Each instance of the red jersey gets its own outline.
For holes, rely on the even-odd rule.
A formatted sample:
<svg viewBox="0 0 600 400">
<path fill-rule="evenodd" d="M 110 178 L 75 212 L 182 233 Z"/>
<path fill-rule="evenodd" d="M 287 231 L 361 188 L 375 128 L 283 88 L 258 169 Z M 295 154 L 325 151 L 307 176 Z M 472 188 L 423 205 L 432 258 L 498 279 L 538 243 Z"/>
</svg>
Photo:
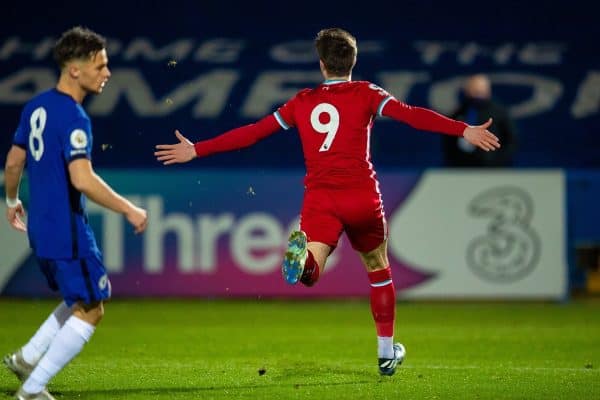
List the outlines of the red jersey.
<svg viewBox="0 0 600 400">
<path fill-rule="evenodd" d="M 255 123 L 231 130 L 211 139 L 195 143 L 195 149 L 198 157 L 247 147 L 283 128 L 288 129 L 294 126 L 298 129 L 302 143 L 307 172 L 305 183 L 307 187 L 323 187 L 338 188 L 374 187 L 377 183 L 371 160 L 369 144 L 372 125 L 375 116 L 382 115 L 404 122 L 418 129 L 444 133 L 457 136 L 462 134 L 467 125 L 463 122 L 453 120 L 445 117 L 429 109 L 410 106 L 397 100 L 383 89 L 369 82 L 363 81 L 339 81 L 327 81 L 313 89 L 302 90 L 273 114 Z"/>
<path fill-rule="evenodd" d="M 385 101 L 392 96 L 372 83 L 361 81 L 334 81 L 324 83 L 313 89 L 302 90 L 275 113 L 275 117 L 284 129 L 295 126 L 298 130 L 302 143 L 306 169 L 305 186 L 310 187 L 318 186 L 337 187 L 364 185 L 372 186 L 375 182 L 375 173 L 372 166 L 369 146 L 371 130 L 374 118 L 380 111 Z"/>
<path fill-rule="evenodd" d="M 298 130 L 302 143 L 307 173 L 305 183 L 307 187 L 331 187 L 336 188 L 370 186 L 376 185 L 376 175 L 371 162 L 370 147 L 370 137 L 374 118 L 386 108 L 390 108 L 390 116 L 421 128 L 425 123 L 419 113 L 425 110 L 427 114 L 436 114 L 428 110 L 411 107 L 394 99 L 390 94 L 375 84 L 365 81 L 327 81 L 313 89 L 303 90 L 274 113 L 277 120 L 285 130 L 295 126 Z M 452 124 L 456 121 L 448 120 L 441 126 L 429 126 L 429 128 L 453 134 L 462 134 L 466 124 Z M 426 115 L 424 120 L 431 119 L 431 115 Z M 394 106 L 385 107 L 391 101 Z"/>
</svg>

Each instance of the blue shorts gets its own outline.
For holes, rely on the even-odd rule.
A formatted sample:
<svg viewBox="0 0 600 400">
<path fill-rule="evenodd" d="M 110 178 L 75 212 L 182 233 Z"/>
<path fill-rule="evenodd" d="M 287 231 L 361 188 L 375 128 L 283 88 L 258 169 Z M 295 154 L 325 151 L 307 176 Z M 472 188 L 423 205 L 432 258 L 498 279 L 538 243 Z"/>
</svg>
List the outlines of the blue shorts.
<svg viewBox="0 0 600 400">
<path fill-rule="evenodd" d="M 52 290 L 60 292 L 66 304 L 70 306 L 79 301 L 85 304 L 89 304 L 110 298 L 111 294 L 111 285 L 107 275 L 106 270 L 103 264 L 101 254 L 97 252 L 87 257 L 78 259 L 51 259 L 37 258 L 42 271 L 46 277 L 49 286 Z"/>
</svg>

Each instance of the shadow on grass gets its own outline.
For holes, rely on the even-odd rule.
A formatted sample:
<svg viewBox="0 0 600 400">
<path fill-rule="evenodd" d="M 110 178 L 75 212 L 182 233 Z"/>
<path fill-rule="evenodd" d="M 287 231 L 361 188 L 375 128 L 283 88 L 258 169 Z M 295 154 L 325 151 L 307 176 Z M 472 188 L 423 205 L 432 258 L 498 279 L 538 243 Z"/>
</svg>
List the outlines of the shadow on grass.
<svg viewBox="0 0 600 400">
<path fill-rule="evenodd" d="M 378 383 L 384 383 L 387 379 L 381 378 L 378 380 L 366 380 L 343 382 L 323 383 L 325 382 L 305 383 L 273 383 L 242 385 L 233 385 L 221 386 L 215 385 L 209 386 L 187 387 L 160 387 L 103 389 L 83 391 L 56 391 L 52 390 L 51 393 L 59 398 L 84 398 L 87 396 L 101 396 L 108 399 L 113 397 L 126 397 L 129 395 L 151 395 L 175 393 L 199 393 L 233 391 L 272 388 L 278 387 L 283 388 L 298 389 L 314 387 L 333 387 L 348 386 Z M 0 395 L 11 399 L 18 387 L 10 388 L 3 385 L 0 389 Z"/>
</svg>

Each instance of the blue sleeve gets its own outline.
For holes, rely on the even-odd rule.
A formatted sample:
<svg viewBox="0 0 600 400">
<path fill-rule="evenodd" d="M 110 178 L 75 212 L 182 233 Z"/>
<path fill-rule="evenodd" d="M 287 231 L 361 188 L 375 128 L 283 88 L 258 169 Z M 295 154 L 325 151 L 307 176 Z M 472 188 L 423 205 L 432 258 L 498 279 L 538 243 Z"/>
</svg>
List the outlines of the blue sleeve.
<svg viewBox="0 0 600 400">
<path fill-rule="evenodd" d="M 30 129 L 27 129 L 28 125 L 25 121 L 25 109 L 23 111 L 20 118 L 19 124 L 14 135 L 13 140 L 13 144 L 27 150 L 28 134 Z"/>
<path fill-rule="evenodd" d="M 81 118 L 70 125 L 66 132 L 67 136 L 64 141 L 63 155 L 67 163 L 79 158 L 86 158 L 91 159 L 92 143 L 93 139 L 90 120 Z"/>
</svg>

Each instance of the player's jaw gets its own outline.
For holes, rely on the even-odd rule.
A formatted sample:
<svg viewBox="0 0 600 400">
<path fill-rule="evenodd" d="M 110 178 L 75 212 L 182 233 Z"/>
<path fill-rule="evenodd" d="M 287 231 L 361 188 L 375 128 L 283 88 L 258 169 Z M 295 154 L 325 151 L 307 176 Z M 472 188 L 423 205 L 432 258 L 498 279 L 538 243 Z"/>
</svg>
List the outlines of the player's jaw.
<svg viewBox="0 0 600 400">
<path fill-rule="evenodd" d="M 88 91 L 95 94 L 100 94 L 103 90 L 109 79 L 111 75 L 107 67 L 106 66 L 99 71 L 98 71 L 97 75 L 93 77 L 92 82 L 93 82 L 90 88 L 88 88 Z"/>
<path fill-rule="evenodd" d="M 98 94 L 102 92 L 111 75 L 111 73 L 108 67 L 108 58 L 104 49 L 96 54 L 88 65 L 87 74 L 87 78 L 82 86 L 83 86 L 86 91 L 90 93 Z"/>
<path fill-rule="evenodd" d="M 110 78 L 106 77 L 102 79 L 101 78 L 99 85 L 98 83 L 96 91 L 93 92 L 97 94 L 98 94 L 102 92 L 105 86 L 108 81 L 108 79 Z"/>
<path fill-rule="evenodd" d="M 80 82 L 81 87 L 86 93 L 97 94 L 101 94 L 105 86 L 108 81 L 108 77 L 92 77 L 86 82 Z"/>
</svg>

